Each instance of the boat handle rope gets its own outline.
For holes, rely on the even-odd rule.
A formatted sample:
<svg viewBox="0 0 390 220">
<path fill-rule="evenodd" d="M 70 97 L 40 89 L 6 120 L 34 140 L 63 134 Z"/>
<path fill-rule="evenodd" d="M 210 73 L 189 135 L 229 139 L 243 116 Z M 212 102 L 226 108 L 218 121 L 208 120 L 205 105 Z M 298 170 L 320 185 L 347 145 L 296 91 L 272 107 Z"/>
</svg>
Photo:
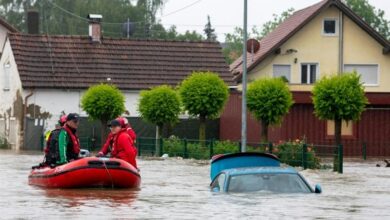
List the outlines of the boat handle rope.
<svg viewBox="0 0 390 220">
<path fill-rule="evenodd" d="M 107 173 L 110 179 L 111 183 L 112 190 L 113 188 L 114 190 L 114 185 L 112 177 L 106 165 L 105 161 L 103 161 L 103 166 L 104 166 Z"/>
</svg>

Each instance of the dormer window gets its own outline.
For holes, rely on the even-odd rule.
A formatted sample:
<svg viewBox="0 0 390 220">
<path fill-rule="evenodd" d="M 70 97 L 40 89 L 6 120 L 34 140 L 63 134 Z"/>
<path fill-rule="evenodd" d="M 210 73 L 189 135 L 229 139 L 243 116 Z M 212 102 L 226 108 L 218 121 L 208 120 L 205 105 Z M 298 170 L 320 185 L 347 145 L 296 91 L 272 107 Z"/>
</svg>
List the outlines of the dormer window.
<svg viewBox="0 0 390 220">
<path fill-rule="evenodd" d="M 323 35 L 332 36 L 337 35 L 338 33 L 338 20 L 334 18 L 327 18 L 323 20 Z"/>
</svg>

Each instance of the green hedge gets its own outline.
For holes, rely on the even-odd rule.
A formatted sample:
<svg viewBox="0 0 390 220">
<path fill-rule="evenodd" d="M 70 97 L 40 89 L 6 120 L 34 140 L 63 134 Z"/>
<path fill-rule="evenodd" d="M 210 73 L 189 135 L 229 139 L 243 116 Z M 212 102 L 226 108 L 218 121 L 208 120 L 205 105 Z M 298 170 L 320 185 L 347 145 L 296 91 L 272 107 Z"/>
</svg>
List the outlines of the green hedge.
<svg viewBox="0 0 390 220">
<path fill-rule="evenodd" d="M 169 154 L 169 156 L 178 156 L 186 158 L 201 159 L 210 159 L 210 151 L 211 141 L 209 140 L 204 144 L 204 148 L 199 141 L 181 139 L 174 137 L 168 139 L 164 139 L 163 146 L 163 153 Z M 272 146 L 272 153 L 279 157 L 280 161 L 291 166 L 303 166 L 303 149 L 304 143 L 299 141 L 289 141 L 287 142 L 281 142 Z M 212 155 L 221 154 L 234 153 L 239 152 L 238 146 L 239 146 L 237 142 L 225 141 L 214 141 Z M 316 156 L 315 151 L 313 146 L 307 146 L 307 167 L 313 169 L 320 168 L 320 159 Z M 264 152 L 269 153 L 270 149 L 268 144 L 259 144 L 257 145 L 247 146 L 247 152 Z M 187 148 L 185 151 L 185 142 L 187 142 Z"/>
</svg>

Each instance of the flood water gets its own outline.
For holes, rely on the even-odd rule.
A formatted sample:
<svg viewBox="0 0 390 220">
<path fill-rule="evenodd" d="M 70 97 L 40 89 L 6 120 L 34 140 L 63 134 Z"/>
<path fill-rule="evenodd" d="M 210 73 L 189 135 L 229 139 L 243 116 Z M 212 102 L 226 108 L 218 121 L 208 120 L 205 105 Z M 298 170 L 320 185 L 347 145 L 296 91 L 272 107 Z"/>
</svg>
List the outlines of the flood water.
<svg viewBox="0 0 390 220">
<path fill-rule="evenodd" d="M 346 162 L 344 168 L 344 174 L 333 173 L 329 170 L 307 170 L 301 172 L 311 184 L 320 183 L 323 189 L 323 194 L 284 195 L 256 194 L 218 194 L 209 192 L 209 166 L 206 162 L 176 159 L 158 160 L 139 159 L 138 162 L 141 170 L 142 182 L 140 191 L 126 190 L 86 189 L 71 190 L 55 189 L 45 189 L 29 186 L 27 177 L 31 166 L 37 164 L 43 157 L 37 153 L 16 153 L 9 151 L 0 151 L 0 219 L 152 219 L 293 219 L 390 219 L 390 168 L 380 167 L 374 167 L 378 161 L 359 162 Z"/>
</svg>

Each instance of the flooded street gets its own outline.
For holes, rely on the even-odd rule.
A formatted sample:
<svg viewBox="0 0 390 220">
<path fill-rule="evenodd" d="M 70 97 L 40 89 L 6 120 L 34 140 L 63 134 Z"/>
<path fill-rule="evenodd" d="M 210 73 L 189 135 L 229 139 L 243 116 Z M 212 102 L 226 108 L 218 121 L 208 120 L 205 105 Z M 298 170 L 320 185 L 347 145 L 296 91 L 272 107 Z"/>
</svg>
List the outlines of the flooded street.
<svg viewBox="0 0 390 220">
<path fill-rule="evenodd" d="M 346 162 L 344 168 L 344 174 L 333 173 L 329 170 L 314 171 L 308 170 L 301 172 L 311 184 L 320 183 L 323 190 L 323 194 L 290 195 L 238 194 L 217 194 L 209 192 L 209 165 L 198 161 L 174 159 L 159 160 L 138 159 L 142 177 L 141 187 L 140 191 L 123 190 L 85 189 L 75 190 L 45 189 L 29 186 L 27 177 L 31 166 L 37 164 L 42 158 L 41 154 L 25 153 L 16 154 L 10 151 L 0 151 L 0 206 L 1 214 L 0 219 L 154 219 L 206 219 L 210 218 L 223 219 L 378 219 L 390 219 L 390 168 L 375 167 L 376 161 L 366 162 Z"/>
</svg>

